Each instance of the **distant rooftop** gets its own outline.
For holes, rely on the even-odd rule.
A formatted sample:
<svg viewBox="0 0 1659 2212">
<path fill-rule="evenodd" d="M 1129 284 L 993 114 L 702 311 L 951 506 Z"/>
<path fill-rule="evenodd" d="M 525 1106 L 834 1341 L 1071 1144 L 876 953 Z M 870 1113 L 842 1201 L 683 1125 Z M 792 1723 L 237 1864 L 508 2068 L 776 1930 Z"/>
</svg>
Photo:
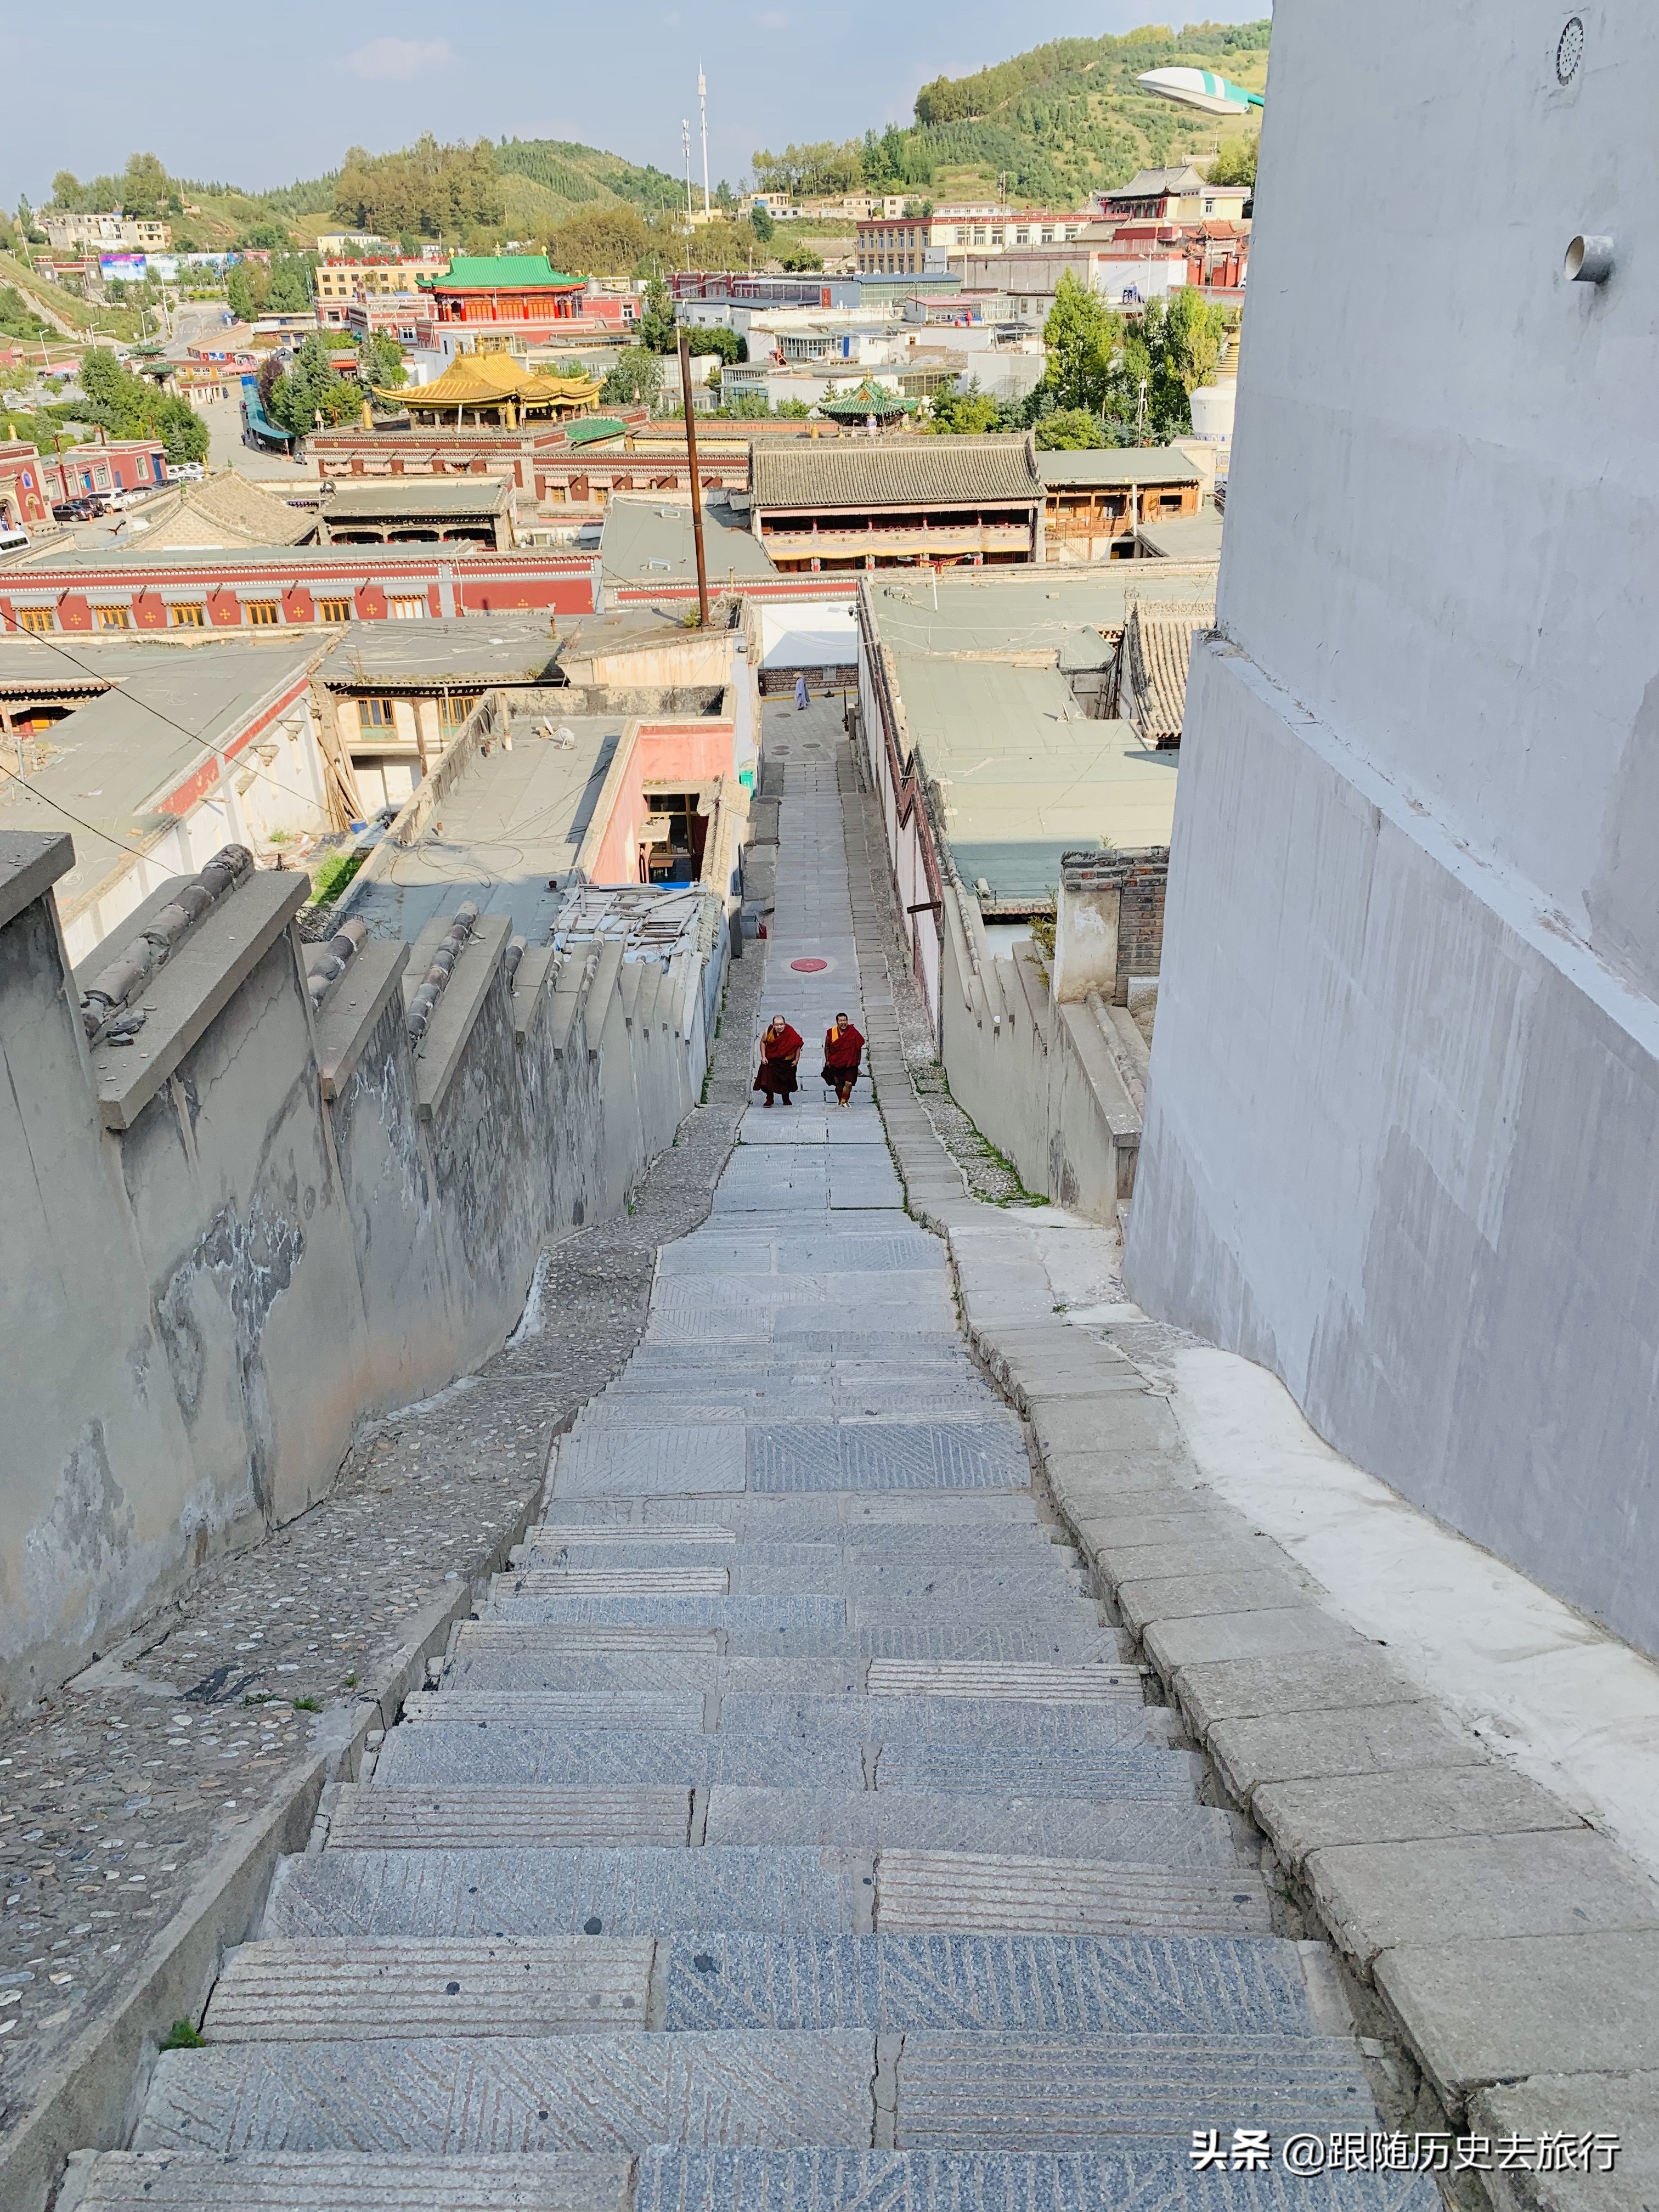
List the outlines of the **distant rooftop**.
<svg viewBox="0 0 1659 2212">
<path fill-rule="evenodd" d="M 883 441 L 844 441 L 833 444 L 755 449 L 751 465 L 755 502 L 762 509 L 1035 501 L 1041 490 L 1026 439 L 1016 436 L 961 436 Z"/>
<path fill-rule="evenodd" d="M 647 584 L 696 581 L 694 532 L 689 501 L 678 505 L 641 496 L 617 495 L 607 507 L 601 540 L 601 558 L 605 576 L 611 580 Z M 732 578 L 771 577 L 781 573 L 750 532 L 748 518 L 725 503 L 705 500 L 703 507 L 706 565 L 710 587 L 718 590 Z"/>
<path fill-rule="evenodd" d="M 562 640 L 552 634 L 546 619 L 487 616 L 409 623 L 358 623 L 328 652 L 318 672 L 321 682 L 336 688 L 355 690 L 368 683 L 394 691 L 401 688 L 425 691 L 448 682 L 465 690 L 493 684 L 555 684 Z"/>
<path fill-rule="evenodd" d="M 1223 517 L 1212 507 L 1194 515 L 1172 517 L 1141 524 L 1137 532 L 1137 543 L 1143 552 L 1176 562 L 1219 561 L 1223 536 Z"/>
<path fill-rule="evenodd" d="M 431 287 L 441 289 L 512 289 L 537 286 L 567 287 L 583 283 L 584 279 L 554 270 L 544 254 L 535 255 L 456 256 L 451 259 L 447 271 L 435 268 Z"/>
<path fill-rule="evenodd" d="M 1201 482 L 1202 471 L 1183 453 L 1174 447 L 1112 448 L 1045 451 L 1037 453 L 1038 470 L 1045 488 L 1110 486 L 1155 483 L 1190 483 Z"/>
<path fill-rule="evenodd" d="M 374 481 L 343 480 L 324 499 L 321 513 L 325 522 L 431 515 L 451 517 L 495 516 L 506 509 L 511 489 L 505 477 L 471 474 L 460 477 L 388 477 Z"/>
</svg>

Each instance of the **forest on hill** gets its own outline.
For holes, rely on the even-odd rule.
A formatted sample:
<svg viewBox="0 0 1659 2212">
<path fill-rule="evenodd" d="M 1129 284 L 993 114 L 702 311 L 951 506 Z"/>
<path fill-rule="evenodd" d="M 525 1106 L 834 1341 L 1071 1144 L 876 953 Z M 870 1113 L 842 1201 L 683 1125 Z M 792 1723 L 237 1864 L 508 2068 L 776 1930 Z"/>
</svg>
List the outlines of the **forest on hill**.
<svg viewBox="0 0 1659 2212">
<path fill-rule="evenodd" d="M 1213 68 L 1254 90 L 1266 82 L 1270 21 L 1146 27 L 1119 36 L 1054 40 L 965 77 L 935 77 L 915 97 L 914 123 L 853 138 L 755 151 L 754 186 L 805 195 L 869 190 L 924 199 L 999 193 L 1019 203 L 1071 207 L 1146 166 L 1217 146 L 1225 172 L 1249 174 L 1254 161 L 1255 123 L 1199 116 L 1145 91 L 1135 81 L 1146 70 L 1179 64 Z M 380 155 L 351 147 L 337 171 L 258 193 L 228 183 L 173 178 L 154 154 L 134 154 L 122 171 L 83 182 L 67 171 L 55 177 L 51 205 L 67 211 L 110 209 L 171 222 L 176 250 L 308 249 L 324 230 L 343 228 L 486 252 L 510 239 L 546 246 L 557 261 L 619 275 L 644 273 L 678 257 L 684 183 L 667 173 L 576 142 L 523 138 L 443 144 L 429 133 L 410 147 Z M 732 222 L 737 196 L 724 179 L 717 195 L 727 220 L 700 241 L 702 258 L 739 260 L 759 246 L 773 254 L 769 228 Z M 26 235 L 35 219 L 26 204 L 17 213 Z"/>
</svg>

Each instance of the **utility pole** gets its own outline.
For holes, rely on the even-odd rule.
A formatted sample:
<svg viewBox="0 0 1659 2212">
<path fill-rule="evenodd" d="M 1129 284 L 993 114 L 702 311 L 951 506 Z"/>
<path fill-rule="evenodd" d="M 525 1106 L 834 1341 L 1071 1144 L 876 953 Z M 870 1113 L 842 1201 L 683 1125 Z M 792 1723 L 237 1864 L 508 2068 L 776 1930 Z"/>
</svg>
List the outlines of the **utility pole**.
<svg viewBox="0 0 1659 2212">
<path fill-rule="evenodd" d="M 678 346 L 687 442 L 697 583 L 700 627 L 707 629 L 710 621 L 702 514 L 691 379 L 689 334 L 683 324 L 678 331 Z"/>
<path fill-rule="evenodd" d="M 685 170 L 686 209 L 688 233 L 693 226 L 693 211 L 689 119 L 682 119 L 683 148 Z"/>
<path fill-rule="evenodd" d="M 706 96 L 706 79 L 700 62 L 698 76 L 698 94 L 700 107 L 705 221 L 708 220 L 711 214 L 708 143 Z"/>
</svg>

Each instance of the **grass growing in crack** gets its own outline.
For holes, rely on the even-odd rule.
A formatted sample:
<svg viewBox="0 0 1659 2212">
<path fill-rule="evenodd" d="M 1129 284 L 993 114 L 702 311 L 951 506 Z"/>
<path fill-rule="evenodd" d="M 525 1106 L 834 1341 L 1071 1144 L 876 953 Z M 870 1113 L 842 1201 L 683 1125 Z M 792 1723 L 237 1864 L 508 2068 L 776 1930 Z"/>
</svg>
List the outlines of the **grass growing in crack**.
<svg viewBox="0 0 1659 2212">
<path fill-rule="evenodd" d="M 189 2021 L 180 2018 L 174 2021 L 165 2038 L 161 2040 L 158 2048 L 163 2051 L 206 2048 L 206 2039 Z"/>
<path fill-rule="evenodd" d="M 324 1710 L 319 1701 L 313 1697 L 307 1696 L 292 1700 L 292 1710 L 303 1712 L 319 1713 Z"/>
</svg>

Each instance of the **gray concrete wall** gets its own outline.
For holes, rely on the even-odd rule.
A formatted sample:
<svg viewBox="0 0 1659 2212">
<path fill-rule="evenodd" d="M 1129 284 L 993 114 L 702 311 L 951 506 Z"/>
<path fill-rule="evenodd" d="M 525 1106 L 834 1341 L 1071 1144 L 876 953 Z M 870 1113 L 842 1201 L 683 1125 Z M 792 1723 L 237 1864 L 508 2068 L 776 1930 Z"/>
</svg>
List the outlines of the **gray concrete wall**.
<svg viewBox="0 0 1659 2212">
<path fill-rule="evenodd" d="M 1658 1221 L 1654 1167 L 1659 1093 L 1659 438 L 1638 362 L 1654 356 L 1659 297 L 1646 279 L 1658 155 L 1644 94 L 1659 59 L 1659 17 L 1586 8 L 1583 64 L 1564 85 L 1556 62 L 1565 11 L 1523 0 L 1502 27 L 1417 0 L 1390 15 L 1389 67 L 1376 69 L 1329 11 L 1295 0 L 1275 17 L 1273 95 L 1266 122 L 1215 644 L 1198 648 L 1188 697 L 1146 1139 L 1125 1256 L 1137 1299 L 1273 1368 L 1336 1448 L 1649 1650 L 1659 1651 Z M 1320 241 L 1366 213 L 1377 174 L 1391 178 L 1390 231 L 1413 240 L 1407 258 L 1334 264 Z M 1605 287 L 1565 282 L 1563 250 L 1579 231 L 1612 233 L 1617 264 Z"/>
<path fill-rule="evenodd" d="M 272 878 L 228 893 L 159 976 L 174 994 L 124 1054 L 88 1050 L 50 892 L 1 904 L 0 1029 L 0 1172 L 6 1189 L 0 1296 L 8 1372 L 5 1480 L 0 1486 L 0 1701 L 15 1707 L 64 1680 L 225 1547 L 253 1540 L 325 1493 L 364 1421 L 445 1385 L 498 1347 L 518 1318 L 542 1247 L 573 1225 L 612 1216 L 699 1096 L 707 1058 L 706 988 L 728 945 L 714 914 L 702 951 L 649 969 L 575 957 L 518 1023 L 498 938 L 465 952 L 421 1050 L 434 1054 L 450 992 L 477 993 L 446 1085 L 412 1052 L 396 986 L 356 1060 L 325 1099 L 318 1058 L 331 1000 L 313 1018 L 294 931 L 283 927 L 234 984 L 204 951 L 211 924 L 234 958 L 239 908 Z M 191 949 L 190 989 L 223 1000 L 180 1051 L 165 1036 Z M 123 1127 L 109 1092 L 155 1051 L 167 1077 Z"/>
</svg>

